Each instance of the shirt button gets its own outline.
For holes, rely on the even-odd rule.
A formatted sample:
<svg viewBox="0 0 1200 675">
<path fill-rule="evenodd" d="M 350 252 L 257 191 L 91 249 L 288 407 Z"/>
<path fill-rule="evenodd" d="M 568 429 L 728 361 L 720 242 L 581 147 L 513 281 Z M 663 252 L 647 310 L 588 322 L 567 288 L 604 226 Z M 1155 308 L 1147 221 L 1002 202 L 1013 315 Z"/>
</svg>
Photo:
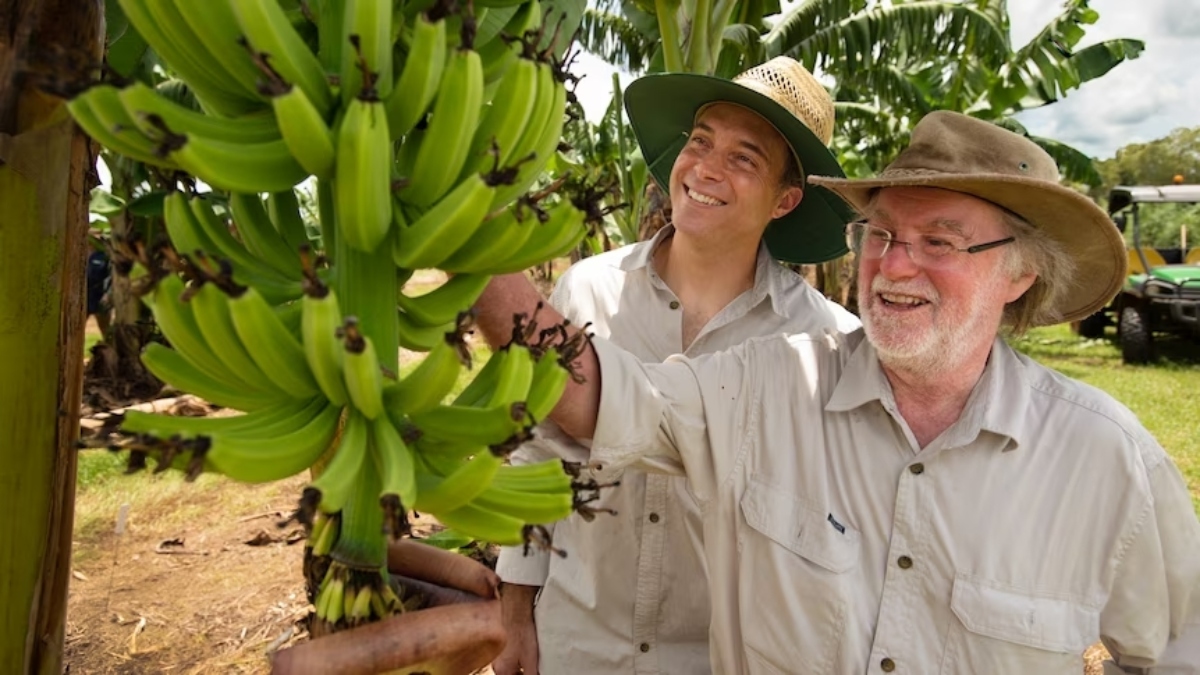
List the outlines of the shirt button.
<svg viewBox="0 0 1200 675">
<path fill-rule="evenodd" d="M 913 563 L 912 559 L 909 556 L 903 555 L 898 558 L 897 563 L 900 568 L 905 569 L 909 569 L 912 567 Z"/>
<path fill-rule="evenodd" d="M 675 310 L 679 308 L 680 306 L 680 302 L 676 300 L 672 300 L 669 304 L 670 309 Z"/>
<path fill-rule="evenodd" d="M 656 513 L 651 513 L 648 518 L 651 523 L 658 523 L 660 519 L 660 516 Z"/>
<path fill-rule="evenodd" d="M 921 463 L 915 463 L 909 467 L 910 472 L 915 475 L 921 475 L 924 471 L 924 465 Z"/>
<path fill-rule="evenodd" d="M 639 650 L 644 653 L 650 651 L 651 646 L 647 643 L 644 642 L 639 645 Z"/>
<path fill-rule="evenodd" d="M 880 668 L 885 672 L 893 672 L 896 666 L 894 661 L 890 658 L 885 657 L 880 664 Z"/>
</svg>

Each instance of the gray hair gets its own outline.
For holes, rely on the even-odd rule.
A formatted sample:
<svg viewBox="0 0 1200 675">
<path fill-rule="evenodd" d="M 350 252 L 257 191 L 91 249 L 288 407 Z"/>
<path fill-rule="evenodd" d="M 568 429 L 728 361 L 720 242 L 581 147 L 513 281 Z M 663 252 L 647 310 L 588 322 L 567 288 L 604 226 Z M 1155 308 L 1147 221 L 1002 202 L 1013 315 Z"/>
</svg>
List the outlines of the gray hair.
<svg viewBox="0 0 1200 675">
<path fill-rule="evenodd" d="M 1009 274 L 1014 279 L 1029 273 L 1037 275 L 1034 283 L 1023 295 L 1006 306 L 1002 318 L 1002 326 L 1013 336 L 1023 335 L 1030 327 L 1060 323 L 1061 315 L 1056 309 L 1073 284 L 1076 264 L 1063 244 L 1015 213 L 998 206 L 1003 224 L 1015 241 L 1006 251 L 1005 263 Z"/>
</svg>

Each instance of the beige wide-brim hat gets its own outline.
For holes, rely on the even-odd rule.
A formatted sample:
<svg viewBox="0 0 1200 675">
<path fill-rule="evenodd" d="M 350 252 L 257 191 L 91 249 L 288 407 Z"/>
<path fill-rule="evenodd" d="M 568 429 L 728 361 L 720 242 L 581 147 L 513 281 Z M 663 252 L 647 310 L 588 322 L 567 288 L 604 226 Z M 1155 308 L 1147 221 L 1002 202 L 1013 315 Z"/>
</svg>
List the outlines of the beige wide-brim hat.
<svg viewBox="0 0 1200 675">
<path fill-rule="evenodd" d="M 1124 239 L 1106 213 L 1088 197 L 1061 185 L 1056 163 L 1045 151 L 1029 139 L 991 123 L 954 112 L 936 111 L 924 116 L 913 129 L 909 146 L 876 178 L 854 180 L 837 177 L 810 176 L 809 181 L 836 192 L 861 214 L 876 189 L 903 186 L 940 188 L 968 194 L 990 202 L 1016 214 L 1060 243 L 1077 263 L 1075 284 L 1054 309 L 1061 323 L 1081 319 L 1105 307 L 1122 286 L 1127 271 Z"/>
</svg>

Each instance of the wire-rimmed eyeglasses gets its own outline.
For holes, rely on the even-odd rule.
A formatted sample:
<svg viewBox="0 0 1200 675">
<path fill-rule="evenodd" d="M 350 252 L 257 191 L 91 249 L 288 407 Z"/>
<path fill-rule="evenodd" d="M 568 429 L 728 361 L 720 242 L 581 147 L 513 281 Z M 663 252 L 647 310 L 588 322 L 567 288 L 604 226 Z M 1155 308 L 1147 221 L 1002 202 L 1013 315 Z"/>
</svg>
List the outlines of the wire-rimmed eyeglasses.
<svg viewBox="0 0 1200 675">
<path fill-rule="evenodd" d="M 908 242 L 895 239 L 891 231 L 871 225 L 866 221 L 859 221 L 846 226 L 847 246 L 857 254 L 867 259 L 879 259 L 885 256 L 892 244 L 900 244 L 905 247 L 911 260 L 918 264 L 936 264 L 943 261 L 953 252 L 974 254 L 1014 242 L 1015 238 L 1010 236 L 1002 239 L 961 248 L 956 247 L 952 242 L 935 234 L 920 235 L 915 242 Z"/>
</svg>

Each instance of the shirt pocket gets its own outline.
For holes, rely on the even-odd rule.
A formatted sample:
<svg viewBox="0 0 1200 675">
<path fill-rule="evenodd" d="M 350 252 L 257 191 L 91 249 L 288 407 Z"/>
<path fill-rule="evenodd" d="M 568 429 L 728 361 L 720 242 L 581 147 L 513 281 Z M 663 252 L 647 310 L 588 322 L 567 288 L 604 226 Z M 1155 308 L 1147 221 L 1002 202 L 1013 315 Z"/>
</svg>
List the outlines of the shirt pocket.
<svg viewBox="0 0 1200 675">
<path fill-rule="evenodd" d="M 950 629 L 941 671 L 945 675 L 968 672 L 1021 673 L 1079 672 L 1083 669 L 1082 653 L 1099 639 L 1099 609 L 1074 600 L 1015 589 L 1006 585 L 960 574 L 955 578 L 950 606 L 956 619 Z"/>
<path fill-rule="evenodd" d="M 746 526 L 739 540 L 741 567 L 745 573 L 739 574 L 740 620 L 750 673 L 790 673 L 798 675 L 823 675 L 843 672 L 842 651 L 854 573 L 858 567 L 861 547 L 859 531 L 832 518 L 829 513 L 815 509 L 793 493 L 752 478 L 739 504 Z"/>
</svg>

